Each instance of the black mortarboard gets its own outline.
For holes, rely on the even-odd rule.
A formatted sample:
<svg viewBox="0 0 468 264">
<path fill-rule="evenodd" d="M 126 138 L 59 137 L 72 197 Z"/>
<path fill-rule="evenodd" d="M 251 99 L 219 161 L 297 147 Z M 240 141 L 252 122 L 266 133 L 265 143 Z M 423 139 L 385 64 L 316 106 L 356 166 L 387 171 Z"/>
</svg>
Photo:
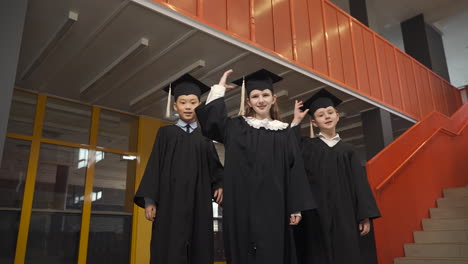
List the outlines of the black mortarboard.
<svg viewBox="0 0 468 264">
<path fill-rule="evenodd" d="M 169 87 L 173 91 L 170 93 L 174 96 L 175 102 L 180 95 L 188 95 L 193 94 L 200 98 L 202 94 L 210 90 L 210 87 L 209 87 L 200 81 L 188 74 L 184 74 L 183 76 L 172 82 L 170 86 L 165 87 L 163 90 L 169 94 Z"/>
<path fill-rule="evenodd" d="M 256 89 L 262 91 L 266 89 L 273 91 L 273 84 L 282 80 L 283 78 L 265 69 L 261 69 L 244 77 L 237 80 L 233 82 L 237 85 L 241 86 L 244 79 L 245 79 L 245 88 L 248 96 L 251 91 Z"/>
<path fill-rule="evenodd" d="M 303 111 L 307 109 L 310 111 L 307 113 L 313 117 L 316 110 L 321 108 L 325 108 L 331 106 L 336 107 L 343 101 L 338 98 L 326 90 L 322 89 L 316 93 L 304 102 L 302 109 Z"/>
<path fill-rule="evenodd" d="M 184 74 L 184 75 L 174 81 L 168 86 L 163 89 L 164 91 L 168 93 L 166 113 L 166 118 L 170 118 L 170 96 L 173 95 L 176 102 L 177 98 L 182 95 L 195 95 L 199 98 L 204 93 L 210 90 L 210 87 L 209 87 L 200 81 L 188 74 Z"/>
<path fill-rule="evenodd" d="M 242 86 L 241 97 L 241 103 L 240 108 L 239 115 L 244 115 L 245 111 L 244 108 L 245 96 L 246 91 L 248 97 L 253 90 L 258 90 L 262 91 L 266 89 L 271 90 L 274 94 L 273 84 L 282 80 L 283 78 L 265 69 L 261 69 L 257 71 L 235 81 L 232 82 L 239 86 Z"/>
</svg>

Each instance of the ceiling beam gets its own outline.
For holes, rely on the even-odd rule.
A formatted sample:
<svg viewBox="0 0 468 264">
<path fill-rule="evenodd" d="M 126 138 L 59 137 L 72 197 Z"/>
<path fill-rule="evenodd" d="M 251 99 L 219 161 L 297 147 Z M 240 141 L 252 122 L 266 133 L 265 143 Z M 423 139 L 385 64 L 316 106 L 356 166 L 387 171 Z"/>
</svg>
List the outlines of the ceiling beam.
<svg viewBox="0 0 468 264">
<path fill-rule="evenodd" d="M 25 80 L 29 78 L 32 74 L 46 59 L 54 51 L 55 51 L 60 42 L 65 38 L 72 27 L 78 20 L 78 13 L 69 10 L 67 19 L 64 21 L 58 30 L 51 38 L 43 48 L 36 58 L 23 72 L 21 75 L 21 80 Z"/>
<path fill-rule="evenodd" d="M 149 40 L 146 38 L 142 38 L 131 46 L 115 60 L 111 63 L 93 78 L 86 84 L 80 88 L 80 94 L 83 96 L 89 95 L 90 98 L 92 98 L 92 88 L 96 86 L 97 83 L 107 76 L 118 66 L 128 59 L 138 54 L 149 45 Z M 92 103 L 96 101 L 93 98 Z"/>
</svg>

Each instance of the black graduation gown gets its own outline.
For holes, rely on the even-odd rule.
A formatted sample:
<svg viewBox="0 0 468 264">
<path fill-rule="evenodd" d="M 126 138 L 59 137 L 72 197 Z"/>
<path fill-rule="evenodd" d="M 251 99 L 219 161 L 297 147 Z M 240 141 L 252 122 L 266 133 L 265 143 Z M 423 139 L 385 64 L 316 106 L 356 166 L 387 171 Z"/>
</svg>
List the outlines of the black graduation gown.
<svg viewBox="0 0 468 264">
<path fill-rule="evenodd" d="M 225 148 L 224 192 L 223 209 L 223 226 L 225 250 L 227 262 L 231 264 L 284 264 L 294 263 L 295 258 L 294 241 L 289 223 L 290 214 L 316 207 L 311 194 L 307 186 L 307 181 L 297 139 L 288 129 L 274 131 L 263 128 L 256 129 L 250 126 L 242 117 L 228 118 L 224 98 L 219 98 L 206 105 L 200 105 L 196 110 L 203 134 L 208 137 L 224 144 Z"/>
<path fill-rule="evenodd" d="M 318 206 L 317 213 L 309 212 L 305 213 L 301 222 L 295 231 L 296 242 L 299 246 L 298 254 L 303 264 L 362 264 L 359 245 L 360 237 L 358 227 L 360 220 L 367 218 L 371 219 L 381 217 L 367 179 L 366 174 L 352 145 L 341 141 L 331 148 L 319 138 L 302 138 L 301 145 L 307 175 L 311 189 Z"/>
<path fill-rule="evenodd" d="M 151 263 L 160 264 L 213 264 L 213 234 L 212 199 L 214 190 L 222 186 L 222 167 L 212 141 L 202 136 L 198 128 L 191 133 L 187 133 L 174 124 L 159 129 L 150 158 L 138 190 L 133 201 L 143 209 L 145 205 L 144 198 L 147 197 L 153 199 L 157 206 L 156 218 L 152 226 L 151 253 Z"/>
</svg>

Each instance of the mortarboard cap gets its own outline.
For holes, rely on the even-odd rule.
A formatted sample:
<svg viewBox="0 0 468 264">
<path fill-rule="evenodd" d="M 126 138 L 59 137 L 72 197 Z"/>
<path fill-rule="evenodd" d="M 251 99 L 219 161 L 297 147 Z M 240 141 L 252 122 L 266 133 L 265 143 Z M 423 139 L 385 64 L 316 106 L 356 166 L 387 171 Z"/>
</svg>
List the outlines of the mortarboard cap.
<svg viewBox="0 0 468 264">
<path fill-rule="evenodd" d="M 273 91 L 273 84 L 282 80 L 283 78 L 265 69 L 261 69 L 244 77 L 237 80 L 233 82 L 237 85 L 241 86 L 245 78 L 245 88 L 248 96 L 252 90 L 258 90 L 262 91 L 266 89 Z"/>
<path fill-rule="evenodd" d="M 273 84 L 282 80 L 283 78 L 265 69 L 261 69 L 257 71 L 237 80 L 233 81 L 233 83 L 239 86 L 242 86 L 241 97 L 241 103 L 239 115 L 244 115 L 244 111 L 245 93 L 247 92 L 248 97 L 253 90 L 258 90 L 262 91 L 266 89 L 271 90 L 274 94 Z"/>
<path fill-rule="evenodd" d="M 200 81 L 188 74 L 184 74 L 184 75 L 174 81 L 168 86 L 162 89 L 168 93 L 167 105 L 166 112 L 166 118 L 170 118 L 170 113 L 171 95 L 173 95 L 176 102 L 177 98 L 182 95 L 195 95 L 199 98 L 204 93 L 210 90 L 210 87 L 209 87 Z"/>
<path fill-rule="evenodd" d="M 314 116 L 314 114 L 317 110 L 321 108 L 325 108 L 331 106 L 336 107 L 343 101 L 338 98 L 326 90 L 322 89 L 316 93 L 304 102 L 302 109 L 303 110 L 309 109 L 308 115 Z"/>
</svg>

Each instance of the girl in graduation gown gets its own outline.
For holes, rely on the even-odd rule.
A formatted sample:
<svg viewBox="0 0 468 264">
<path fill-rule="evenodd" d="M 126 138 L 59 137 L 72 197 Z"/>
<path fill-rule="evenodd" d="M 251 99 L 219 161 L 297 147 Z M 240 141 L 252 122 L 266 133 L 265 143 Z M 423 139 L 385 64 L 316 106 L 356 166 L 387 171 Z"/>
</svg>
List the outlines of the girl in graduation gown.
<svg viewBox="0 0 468 264">
<path fill-rule="evenodd" d="M 219 84 L 213 86 L 205 105 L 200 105 L 196 110 L 203 134 L 207 137 L 225 144 L 225 155 L 223 215 L 223 228 L 226 257 L 229 264 L 286 264 L 295 263 L 295 253 L 290 225 L 296 225 L 300 220 L 300 212 L 315 207 L 307 182 L 296 137 L 290 131 L 287 124 L 277 120 L 278 115 L 275 109 L 276 96 L 273 95 L 273 83 L 282 79 L 264 69 L 245 77 L 245 83 L 248 107 L 246 116 L 228 118 L 224 99 L 225 87 L 233 88 L 225 85 L 227 77 L 233 70 L 229 70 L 222 77 Z M 242 84 L 242 80 L 237 80 L 235 84 Z"/>
<path fill-rule="evenodd" d="M 153 221 L 151 245 L 151 264 L 210 264 L 214 263 L 213 221 L 212 196 L 220 203 L 222 199 L 222 167 L 212 141 L 202 136 L 197 124 L 194 109 L 199 103 L 200 94 L 210 89 L 189 75 L 184 75 L 172 84 L 175 101 L 174 107 L 181 118 L 176 124 L 162 127 L 158 131 L 151 155 L 148 161 L 146 169 L 134 200 L 137 205 L 145 209 L 146 219 Z M 168 87 L 164 90 L 168 92 L 169 99 L 172 93 Z"/>
<path fill-rule="evenodd" d="M 299 246 L 298 254 L 302 264 L 359 264 L 368 263 L 363 258 L 365 250 L 376 250 L 372 248 L 365 248 L 360 246 L 360 236 L 366 236 L 370 230 L 370 220 L 379 217 L 380 213 L 367 180 L 366 174 L 355 149 L 351 144 L 342 141 L 336 131 L 336 125 L 339 120 L 339 115 L 335 107 L 341 103 L 339 99 L 324 89 L 316 93 L 303 104 L 297 101 L 293 123 L 296 134 L 300 139 L 300 123 L 307 113 L 312 116 L 312 124 L 320 129 L 319 137 L 303 137 L 300 142 L 310 187 L 318 206 L 316 212 L 306 212 L 303 216 L 303 220 L 295 231 L 296 241 Z"/>
</svg>

